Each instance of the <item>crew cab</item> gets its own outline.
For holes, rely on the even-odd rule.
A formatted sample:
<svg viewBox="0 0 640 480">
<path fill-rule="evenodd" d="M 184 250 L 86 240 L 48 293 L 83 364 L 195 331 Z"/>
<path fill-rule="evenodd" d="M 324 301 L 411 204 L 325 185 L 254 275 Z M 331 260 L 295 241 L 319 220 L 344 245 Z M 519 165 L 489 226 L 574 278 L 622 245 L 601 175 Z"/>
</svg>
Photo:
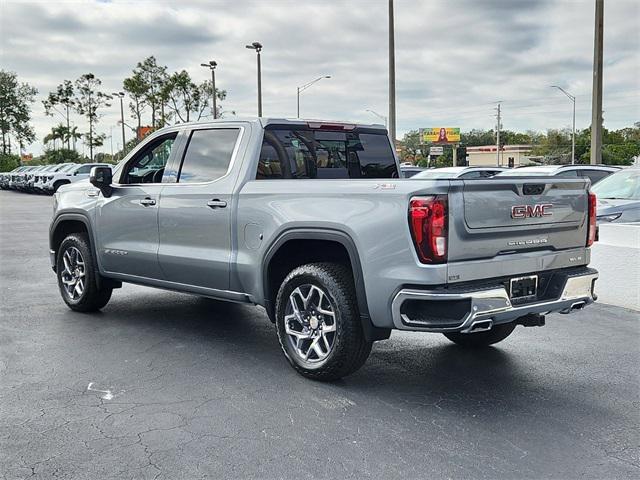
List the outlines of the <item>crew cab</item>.
<svg viewBox="0 0 640 480">
<path fill-rule="evenodd" d="M 114 168 L 94 167 L 89 180 L 62 186 L 54 197 L 54 212 L 50 230 L 50 256 L 63 300 L 72 310 L 88 312 L 106 307 L 114 289 L 127 282 L 230 301 L 262 305 L 273 322 L 285 357 L 298 372 L 311 379 L 332 380 L 353 373 L 366 361 L 374 341 L 387 339 L 393 329 L 442 333 L 453 342 L 470 348 L 491 345 L 507 338 L 517 325 L 541 326 L 549 312 L 571 312 L 593 303 L 597 272 L 588 267 L 591 245 L 595 238 L 595 200 L 584 178 L 522 177 L 518 178 L 406 180 L 398 178 L 399 165 L 386 130 L 380 126 L 330 122 L 260 118 L 179 125 L 161 129 L 145 139 Z"/>
</svg>

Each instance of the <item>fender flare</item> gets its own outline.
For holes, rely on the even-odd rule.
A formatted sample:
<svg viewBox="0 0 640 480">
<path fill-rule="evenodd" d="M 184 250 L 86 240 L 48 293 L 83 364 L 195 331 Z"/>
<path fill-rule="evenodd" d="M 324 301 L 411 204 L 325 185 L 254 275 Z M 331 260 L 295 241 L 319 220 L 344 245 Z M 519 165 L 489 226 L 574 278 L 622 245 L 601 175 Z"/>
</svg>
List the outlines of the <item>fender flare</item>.
<svg viewBox="0 0 640 480">
<path fill-rule="evenodd" d="M 81 213 L 66 212 L 60 214 L 52 221 L 49 233 L 49 244 L 50 250 L 54 250 L 53 246 L 54 235 L 59 225 L 66 221 L 78 221 L 84 224 L 90 238 L 90 246 L 93 252 L 96 263 L 97 271 L 97 279 L 99 286 L 103 284 L 112 288 L 121 288 L 122 282 L 103 276 L 100 258 L 98 254 L 96 241 L 93 229 L 90 221 L 85 214 Z"/>
<path fill-rule="evenodd" d="M 88 218 L 84 214 L 67 212 L 68 213 L 62 213 L 56 216 L 54 220 L 52 221 L 49 232 L 49 246 L 52 251 L 54 246 L 53 244 L 54 234 L 60 224 L 66 221 L 78 221 L 82 222 L 85 226 L 91 238 L 91 242 L 95 254 L 95 238 L 91 224 Z"/>
<path fill-rule="evenodd" d="M 391 329 L 382 329 L 374 326 L 371 321 L 367 301 L 362 267 L 355 243 L 351 237 L 343 231 L 326 228 L 313 228 L 297 227 L 282 231 L 268 247 L 262 261 L 262 276 L 264 305 L 271 320 L 275 321 L 274 306 L 270 298 L 268 271 L 270 263 L 280 247 L 290 240 L 319 240 L 332 241 L 338 243 L 344 247 L 349 257 L 354 280 L 359 311 L 365 337 L 371 341 L 388 338 Z"/>
</svg>

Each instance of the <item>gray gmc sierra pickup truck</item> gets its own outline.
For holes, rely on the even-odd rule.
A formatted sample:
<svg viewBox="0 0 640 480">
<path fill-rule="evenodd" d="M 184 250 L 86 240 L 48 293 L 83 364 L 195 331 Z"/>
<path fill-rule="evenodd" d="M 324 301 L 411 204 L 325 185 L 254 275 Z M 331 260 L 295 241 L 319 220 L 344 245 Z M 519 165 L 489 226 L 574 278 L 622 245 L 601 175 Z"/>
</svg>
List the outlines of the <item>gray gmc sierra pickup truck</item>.
<svg viewBox="0 0 640 480">
<path fill-rule="evenodd" d="M 543 326 L 546 313 L 577 310 L 593 302 L 596 271 L 587 267 L 595 234 L 595 197 L 588 191 L 589 181 L 581 178 L 515 177 L 474 180 L 444 179 L 413 181 L 398 178 L 399 165 L 386 130 L 381 126 L 264 118 L 178 125 L 157 131 L 135 148 L 113 171 L 107 167 L 93 167 L 89 180 L 62 187 L 54 198 L 54 214 L 50 229 L 50 256 L 64 302 L 73 310 L 87 312 L 103 308 L 123 281 L 214 298 L 262 305 L 275 325 L 282 350 L 293 367 L 307 378 L 333 380 L 354 372 L 366 361 L 374 341 L 388 338 L 392 329 L 443 333 L 449 340 L 467 347 L 487 346 L 505 339 L 517 325 Z"/>
</svg>

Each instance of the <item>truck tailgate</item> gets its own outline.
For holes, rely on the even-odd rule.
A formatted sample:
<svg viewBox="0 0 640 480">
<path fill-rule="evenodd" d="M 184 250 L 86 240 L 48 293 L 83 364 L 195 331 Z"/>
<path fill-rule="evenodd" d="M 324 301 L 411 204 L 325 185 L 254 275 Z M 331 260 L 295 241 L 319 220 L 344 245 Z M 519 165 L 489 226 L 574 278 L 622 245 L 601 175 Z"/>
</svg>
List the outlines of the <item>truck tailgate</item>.
<svg viewBox="0 0 640 480">
<path fill-rule="evenodd" d="M 587 181 L 583 179 L 560 179 L 556 177 L 517 178 L 507 177 L 482 180 L 452 181 L 449 195 L 450 203 L 449 262 L 493 257 L 535 250 L 562 250 L 586 246 L 588 224 L 588 198 Z"/>
</svg>

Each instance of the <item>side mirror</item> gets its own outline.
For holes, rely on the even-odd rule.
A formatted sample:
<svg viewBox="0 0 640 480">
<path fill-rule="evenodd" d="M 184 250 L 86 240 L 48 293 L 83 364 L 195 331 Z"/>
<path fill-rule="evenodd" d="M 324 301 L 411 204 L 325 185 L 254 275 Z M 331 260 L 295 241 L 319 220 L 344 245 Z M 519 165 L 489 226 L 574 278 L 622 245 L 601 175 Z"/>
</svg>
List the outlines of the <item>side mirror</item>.
<svg viewBox="0 0 640 480">
<path fill-rule="evenodd" d="M 97 166 L 91 168 L 89 179 L 90 183 L 101 190 L 101 191 L 105 197 L 109 197 L 112 192 L 112 171 L 110 167 L 102 166 Z"/>
</svg>

